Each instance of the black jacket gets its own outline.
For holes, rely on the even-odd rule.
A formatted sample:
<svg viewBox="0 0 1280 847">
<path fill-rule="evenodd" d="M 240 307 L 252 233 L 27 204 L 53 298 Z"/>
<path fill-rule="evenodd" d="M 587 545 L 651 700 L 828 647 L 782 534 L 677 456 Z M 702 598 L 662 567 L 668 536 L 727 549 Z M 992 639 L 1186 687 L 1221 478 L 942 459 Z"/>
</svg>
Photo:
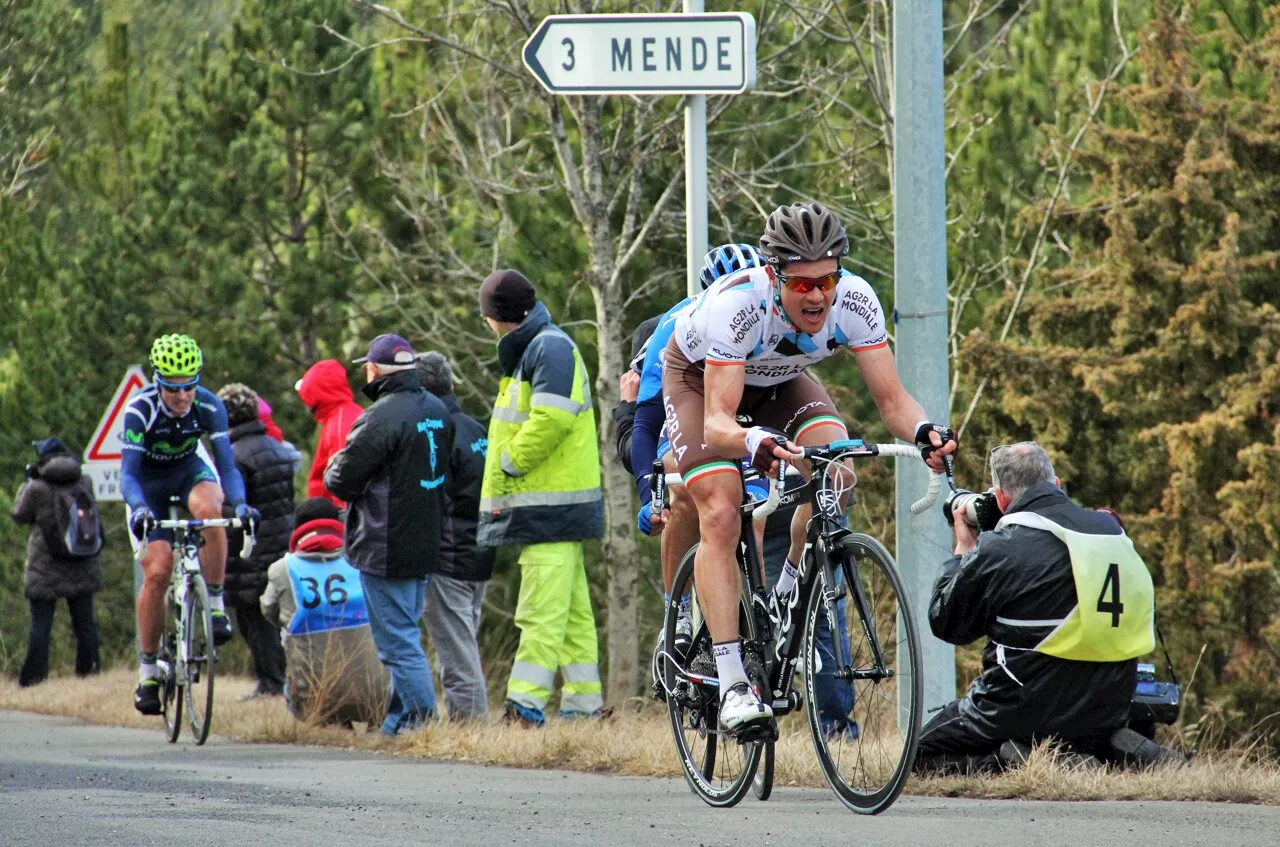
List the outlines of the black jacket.
<svg viewBox="0 0 1280 847">
<path fill-rule="evenodd" d="M 353 568 L 372 575 L 400 579 L 421 579 L 433 570 L 439 553 L 444 511 L 444 494 L 454 436 L 448 410 L 438 398 L 422 389 L 416 372 L 409 370 L 382 376 L 362 389 L 375 402 L 355 421 L 343 449 L 333 456 L 323 477 L 326 489 L 349 504 L 345 526 L 346 554 Z"/>
<path fill-rule="evenodd" d="M 228 535 L 229 552 L 224 590 L 227 604 L 236 608 L 256 608 L 266 586 L 268 566 L 287 552 L 289 539 L 294 523 L 294 475 L 300 458 L 297 452 L 267 435 L 265 424 L 257 419 L 233 426 L 229 433 L 234 457 L 245 486 L 247 504 L 257 509 L 261 515 L 253 549 L 248 560 L 241 557 L 243 534 L 232 530 Z"/>
<path fill-rule="evenodd" d="M 454 430 L 454 438 L 450 464 L 450 477 L 446 487 L 446 510 L 436 573 L 461 580 L 486 581 L 492 576 L 496 554 L 495 548 L 479 548 L 476 542 L 481 485 L 484 471 L 487 443 L 487 430 L 463 411 L 455 394 L 448 394 L 439 398 L 448 411 Z"/>
<path fill-rule="evenodd" d="M 1015 525 L 980 534 L 975 550 L 946 562 L 934 588 L 928 615 L 935 636 L 953 644 L 966 644 L 984 635 L 990 639 L 983 653 L 983 671 L 960 703 L 961 713 L 976 731 L 997 742 L 1012 738 L 1053 735 L 1064 738 L 1087 738 L 1124 725 L 1136 685 L 1136 660 L 1110 663 L 1065 660 L 1029 650 L 1053 629 L 1006 625 L 1000 619 L 1023 621 L 1051 620 L 1066 617 L 1078 602 L 1067 546 L 1047 531 Z M 1059 488 L 1045 481 L 1027 490 L 1011 503 L 1007 513 L 1034 512 L 1070 530 L 1099 535 L 1118 535 L 1123 531 L 1112 516 L 1078 507 Z M 1005 645 L 1006 669 L 998 663 L 997 645 Z"/>
<path fill-rule="evenodd" d="M 24 593 L 28 599 L 47 600 L 91 594 L 105 587 L 103 568 L 97 556 L 85 559 L 60 559 L 53 555 L 47 539 L 56 532 L 56 488 L 72 484 L 93 497 L 94 491 L 93 481 L 82 475 L 81 463 L 75 456 L 65 453 L 57 453 L 45 457 L 38 464 L 35 477 L 21 487 L 15 499 L 12 515 L 16 524 L 33 526 L 28 543 Z"/>
</svg>

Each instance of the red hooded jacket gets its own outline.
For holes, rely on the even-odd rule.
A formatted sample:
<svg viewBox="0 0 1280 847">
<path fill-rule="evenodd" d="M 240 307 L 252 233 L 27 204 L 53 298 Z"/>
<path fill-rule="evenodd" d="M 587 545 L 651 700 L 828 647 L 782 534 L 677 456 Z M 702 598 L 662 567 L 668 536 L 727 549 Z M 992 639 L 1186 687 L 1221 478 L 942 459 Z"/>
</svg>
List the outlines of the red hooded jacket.
<svg viewBox="0 0 1280 847">
<path fill-rule="evenodd" d="M 364 410 L 354 399 L 345 367 L 337 360 L 327 359 L 318 362 L 310 367 L 296 386 L 301 399 L 310 409 L 320 428 L 314 461 L 309 474 L 307 493 L 308 497 L 325 497 L 342 509 L 346 504 L 328 492 L 323 483 L 323 475 L 330 457 L 344 447 L 349 430 Z"/>
</svg>

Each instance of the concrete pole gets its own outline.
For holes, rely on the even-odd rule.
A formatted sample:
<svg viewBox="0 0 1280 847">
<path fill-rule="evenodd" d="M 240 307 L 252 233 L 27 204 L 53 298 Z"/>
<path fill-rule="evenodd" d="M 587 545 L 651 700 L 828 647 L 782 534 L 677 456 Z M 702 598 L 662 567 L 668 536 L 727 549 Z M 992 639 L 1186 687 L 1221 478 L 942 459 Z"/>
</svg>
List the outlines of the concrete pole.
<svg viewBox="0 0 1280 847">
<path fill-rule="evenodd" d="M 947 422 L 949 405 L 945 175 L 942 46 L 942 4 L 935 0 L 895 0 L 892 17 L 893 95 L 896 359 L 904 387 L 921 403 L 932 422 Z M 924 492 L 928 471 L 919 460 L 898 459 L 896 479 L 896 558 L 923 641 L 924 713 L 956 698 L 955 648 L 933 637 L 926 617 L 937 568 L 950 554 L 952 539 L 938 507 L 914 518 L 908 506 Z"/>
<path fill-rule="evenodd" d="M 701 290 L 698 278 L 699 267 L 708 248 L 707 219 L 708 200 L 707 186 L 706 103 L 705 95 L 686 96 L 685 115 L 686 158 L 685 162 L 686 210 L 687 295 L 692 296 Z M 684 14 L 697 14 L 704 12 L 704 0 L 683 0 Z"/>
</svg>

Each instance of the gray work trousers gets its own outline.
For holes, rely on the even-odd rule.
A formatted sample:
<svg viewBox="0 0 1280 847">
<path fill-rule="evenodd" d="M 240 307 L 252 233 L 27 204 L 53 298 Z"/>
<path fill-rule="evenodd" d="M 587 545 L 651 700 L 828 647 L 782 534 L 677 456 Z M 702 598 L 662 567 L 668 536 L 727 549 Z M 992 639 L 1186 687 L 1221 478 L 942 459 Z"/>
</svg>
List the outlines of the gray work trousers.
<svg viewBox="0 0 1280 847">
<path fill-rule="evenodd" d="M 487 582 L 463 580 L 436 574 L 429 580 L 424 615 L 428 633 L 437 655 L 437 663 L 446 706 L 450 719 L 483 718 L 488 711 L 486 686 L 477 639 Z"/>
</svg>

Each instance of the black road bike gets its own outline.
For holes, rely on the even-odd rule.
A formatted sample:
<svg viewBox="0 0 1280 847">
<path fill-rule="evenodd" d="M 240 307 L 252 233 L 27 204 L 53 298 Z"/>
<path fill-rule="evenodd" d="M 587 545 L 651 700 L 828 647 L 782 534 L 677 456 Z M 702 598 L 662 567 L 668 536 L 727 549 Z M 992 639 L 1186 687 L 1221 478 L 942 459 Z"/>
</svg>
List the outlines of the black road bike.
<svg viewBox="0 0 1280 847">
<path fill-rule="evenodd" d="M 841 503 L 850 498 L 856 479 L 851 461 L 877 457 L 921 458 L 917 448 L 896 444 L 864 444 L 861 440 L 847 439 L 802 449 L 813 470 L 809 482 L 783 494 L 783 468 L 764 502 L 744 496 L 736 558 L 742 578 L 739 625 L 744 665 L 752 683 L 776 717 L 732 734 L 719 723 L 720 693 L 710 634 L 699 610 L 694 573 L 696 546 L 685 555 L 675 576 L 665 617 L 664 648 L 659 658 L 672 730 L 683 771 L 692 790 L 712 807 L 736 805 L 754 785 L 758 797 L 766 799 L 772 788 L 773 744 L 778 735 L 776 718 L 796 711 L 807 701 L 807 722 L 819 764 L 830 787 L 847 807 L 858 813 L 877 814 L 893 804 L 910 774 L 920 733 L 922 696 L 920 637 L 895 561 L 878 539 L 846 529 Z M 814 506 L 796 584 L 776 618 L 769 613 L 768 591 L 762 583 L 754 524 L 777 508 L 796 505 L 804 498 Z M 682 596 L 689 594 L 693 628 L 692 644 L 686 656 L 676 655 L 674 644 Z M 667 485 L 680 483 L 679 474 L 666 474 L 655 464 L 653 491 L 655 513 L 665 501 Z M 941 488 L 941 475 L 931 475 L 928 494 L 911 507 L 917 515 L 933 505 Z M 818 637 L 820 615 L 825 617 L 832 639 Z M 749 469 L 742 472 L 744 483 L 758 475 Z M 793 688 L 796 673 L 802 676 L 801 690 Z"/>
</svg>

